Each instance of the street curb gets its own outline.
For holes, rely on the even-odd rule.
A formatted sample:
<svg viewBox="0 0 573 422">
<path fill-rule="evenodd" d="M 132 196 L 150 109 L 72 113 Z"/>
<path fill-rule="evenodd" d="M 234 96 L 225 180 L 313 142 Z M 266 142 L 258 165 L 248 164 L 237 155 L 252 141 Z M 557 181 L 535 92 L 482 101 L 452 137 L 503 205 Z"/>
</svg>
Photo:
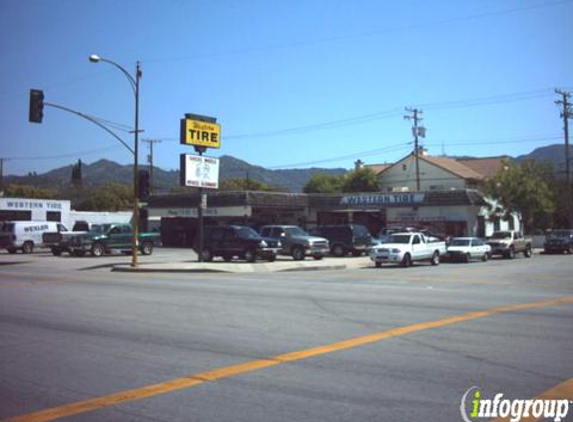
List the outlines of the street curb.
<svg viewBox="0 0 573 422">
<path fill-rule="evenodd" d="M 206 267 L 174 267 L 176 266 L 161 268 L 149 266 L 130 267 L 132 266 L 125 264 L 115 265 L 110 270 L 114 272 L 137 273 L 232 273 L 236 274 L 245 273 L 258 273 L 271 272 L 275 273 L 282 272 L 311 271 L 343 270 L 348 268 L 346 264 L 315 266 L 304 266 L 278 269 L 274 270 L 266 268 L 262 266 L 259 267 L 260 271 L 255 270 L 257 267 L 253 267 L 249 270 L 244 264 L 238 264 L 237 270 L 220 268 Z"/>
</svg>

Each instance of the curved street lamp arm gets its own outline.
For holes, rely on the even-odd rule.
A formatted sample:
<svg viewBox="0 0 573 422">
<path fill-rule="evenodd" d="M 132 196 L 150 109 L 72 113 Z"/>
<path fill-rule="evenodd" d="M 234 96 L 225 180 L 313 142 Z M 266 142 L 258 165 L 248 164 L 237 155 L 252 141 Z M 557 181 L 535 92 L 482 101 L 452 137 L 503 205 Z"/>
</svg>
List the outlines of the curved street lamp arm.
<svg viewBox="0 0 573 422">
<path fill-rule="evenodd" d="M 130 83 L 131 86 L 134 92 L 135 95 L 136 93 L 136 82 L 132 75 L 120 65 L 113 61 L 103 58 L 99 58 L 100 61 L 108 63 L 114 66 L 122 72 L 126 77 Z"/>
<path fill-rule="evenodd" d="M 93 118 L 80 112 L 62 106 L 47 102 L 44 102 L 44 106 L 48 106 L 63 110 L 71 113 L 81 117 L 95 124 L 106 131 L 115 138 L 123 145 L 134 155 L 136 154 L 133 149 L 114 132 L 110 129 Z"/>
</svg>

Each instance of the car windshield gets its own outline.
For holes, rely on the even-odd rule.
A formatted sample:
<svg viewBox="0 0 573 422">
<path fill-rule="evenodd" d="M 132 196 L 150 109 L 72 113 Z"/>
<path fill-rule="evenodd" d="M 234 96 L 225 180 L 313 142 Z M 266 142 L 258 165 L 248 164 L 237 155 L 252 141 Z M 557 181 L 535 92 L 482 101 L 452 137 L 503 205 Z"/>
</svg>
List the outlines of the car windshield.
<svg viewBox="0 0 573 422">
<path fill-rule="evenodd" d="M 383 243 L 409 244 L 410 242 L 410 235 L 392 235 L 388 237 L 388 239 Z"/>
<path fill-rule="evenodd" d="M 501 231 L 499 232 L 494 232 L 492 236 L 491 235 L 491 239 L 502 239 L 511 238 L 511 232 L 505 231 Z"/>
<path fill-rule="evenodd" d="M 112 224 L 94 224 L 91 229 L 90 232 L 95 233 L 104 233 L 110 229 L 111 225 Z"/>
<path fill-rule="evenodd" d="M 299 227 L 290 227 L 285 229 L 285 232 L 291 236 L 296 236 L 307 237 L 308 235 L 304 230 Z"/>
<path fill-rule="evenodd" d="M 258 238 L 261 236 L 255 231 L 255 230 L 249 227 L 240 227 L 237 232 L 241 237 L 249 239 Z"/>
<path fill-rule="evenodd" d="M 451 243 L 450 241 L 450 246 L 470 246 L 470 240 L 468 239 L 452 239 Z"/>
<path fill-rule="evenodd" d="M 555 230 L 552 234 L 553 237 L 566 237 L 564 238 L 570 237 L 573 233 L 573 231 L 567 230 Z"/>
</svg>

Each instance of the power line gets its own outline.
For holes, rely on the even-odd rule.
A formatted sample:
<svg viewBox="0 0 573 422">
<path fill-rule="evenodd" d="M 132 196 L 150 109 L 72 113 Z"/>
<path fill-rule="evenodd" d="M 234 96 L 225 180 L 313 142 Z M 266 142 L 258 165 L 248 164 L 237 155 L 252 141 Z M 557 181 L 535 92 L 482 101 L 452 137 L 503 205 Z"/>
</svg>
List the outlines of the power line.
<svg viewBox="0 0 573 422">
<path fill-rule="evenodd" d="M 359 152 L 351 154 L 340 156 L 323 159 L 312 161 L 295 163 L 291 164 L 276 166 L 271 166 L 266 168 L 273 170 L 284 168 L 288 168 L 313 165 L 325 163 L 329 162 L 338 161 L 360 157 L 364 157 L 378 155 L 382 153 L 394 152 L 400 150 L 410 149 L 409 143 L 403 143 L 401 144 L 397 144 L 384 148 L 366 151 Z"/>
<path fill-rule="evenodd" d="M 10 157 L 6 159 L 13 160 L 23 161 L 34 160 L 44 160 L 64 158 L 76 157 L 80 155 L 85 155 L 107 151 L 121 147 L 117 144 L 112 146 L 91 150 L 65 154 L 46 156 L 20 156 Z"/>
<path fill-rule="evenodd" d="M 475 20 L 504 15 L 519 13 L 558 5 L 562 4 L 571 3 L 572 0 L 561 0 L 548 3 L 543 3 L 527 6 L 482 13 L 478 14 L 461 16 L 420 24 L 410 25 L 406 25 L 398 27 L 374 30 L 366 32 L 328 37 L 319 38 L 294 42 L 256 47 L 244 48 L 224 52 L 203 54 L 188 56 L 165 58 L 151 58 L 144 61 L 147 63 L 158 63 L 195 60 L 229 56 L 232 55 L 240 55 L 300 47 L 317 44 L 329 43 L 359 38 L 363 38 L 413 30 L 417 30 L 458 23 L 470 20 Z"/>
<path fill-rule="evenodd" d="M 232 134 L 224 137 L 228 140 L 265 138 L 267 137 L 291 135 L 355 125 L 367 123 L 376 120 L 386 119 L 399 116 L 403 113 L 401 108 L 394 108 L 383 111 L 342 119 L 301 126 L 247 134 Z M 470 99 L 458 100 L 443 102 L 421 104 L 418 106 L 428 110 L 446 110 L 460 108 L 472 107 L 496 104 L 507 102 L 516 102 L 542 98 L 554 95 L 548 88 L 542 90 L 528 91 Z M 164 141 L 179 141 L 179 137 L 161 137 L 160 139 Z"/>
</svg>

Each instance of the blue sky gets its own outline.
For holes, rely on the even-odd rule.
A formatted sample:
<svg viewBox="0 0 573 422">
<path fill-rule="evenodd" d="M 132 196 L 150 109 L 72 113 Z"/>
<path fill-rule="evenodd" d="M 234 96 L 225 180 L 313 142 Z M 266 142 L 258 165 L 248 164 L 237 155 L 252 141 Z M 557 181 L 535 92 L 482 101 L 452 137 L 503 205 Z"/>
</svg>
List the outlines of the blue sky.
<svg viewBox="0 0 573 422">
<path fill-rule="evenodd" d="M 268 0 L 157 1 L 59 0 L 0 0 L 0 50 L 2 58 L 0 85 L 0 157 L 9 159 L 4 163 L 5 174 L 39 173 L 80 160 L 90 163 L 105 157 L 126 165 L 134 161 L 129 151 L 100 128 L 71 114 L 46 107 L 42 124 L 28 123 L 28 89 L 43 89 L 46 101 L 133 127 L 133 94 L 124 76 L 109 64 L 88 62 L 91 53 L 113 60 L 134 73 L 136 60 L 142 62 L 140 138 L 163 140 L 154 146 L 154 164 L 167 170 L 179 167 L 179 154 L 193 150 L 179 144 L 179 119 L 187 112 L 217 117 L 222 127 L 222 148 L 208 151 L 209 156 L 231 155 L 257 165 L 272 168 L 321 166 L 350 168 L 359 157 L 368 164 L 394 161 L 412 150 L 410 122 L 403 120 L 404 106 L 421 108 L 428 137 L 423 141 L 431 154 L 488 156 L 502 154 L 521 155 L 541 146 L 562 142 L 562 125 L 553 88 L 573 89 L 573 25 L 573 0 L 404 0 L 400 1 Z M 140 144 L 140 163 L 147 160 L 146 144 Z M 121 131 L 117 133 L 132 145 L 133 135 Z"/>
</svg>

